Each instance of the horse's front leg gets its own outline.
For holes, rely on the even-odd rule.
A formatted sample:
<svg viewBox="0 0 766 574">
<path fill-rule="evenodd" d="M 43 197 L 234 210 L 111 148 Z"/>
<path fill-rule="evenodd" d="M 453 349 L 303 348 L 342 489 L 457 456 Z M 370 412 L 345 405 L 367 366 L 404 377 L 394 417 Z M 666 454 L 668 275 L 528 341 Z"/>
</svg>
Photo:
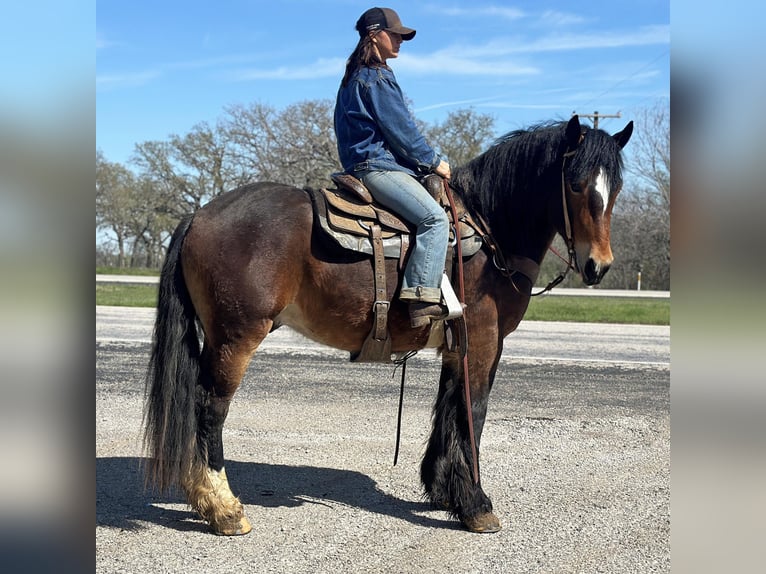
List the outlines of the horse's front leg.
<svg viewBox="0 0 766 574">
<path fill-rule="evenodd" d="M 476 532 L 496 532 L 501 528 L 499 520 L 493 513 L 492 503 L 481 487 L 481 481 L 475 482 L 473 474 L 473 458 L 465 397 L 463 361 L 458 354 L 444 352 L 438 396 L 433 409 L 433 428 L 421 466 L 421 478 L 427 495 L 435 506 L 446 510 L 459 519 L 467 529 Z M 488 342 L 477 347 L 472 340 L 469 356 L 469 375 L 476 455 L 479 459 L 479 446 L 486 415 L 488 398 L 499 355 L 499 344 Z"/>
</svg>

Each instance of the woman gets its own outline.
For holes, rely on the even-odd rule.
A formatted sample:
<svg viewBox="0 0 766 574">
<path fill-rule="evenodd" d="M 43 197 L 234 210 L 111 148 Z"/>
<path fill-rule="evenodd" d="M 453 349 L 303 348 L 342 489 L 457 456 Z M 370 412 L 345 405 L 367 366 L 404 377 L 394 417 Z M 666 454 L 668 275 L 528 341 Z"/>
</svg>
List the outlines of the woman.
<svg viewBox="0 0 766 574">
<path fill-rule="evenodd" d="M 347 62 L 346 69 L 337 97 L 334 119 L 339 155 L 344 170 L 361 180 L 379 203 L 389 208 L 416 227 L 416 237 L 404 274 L 400 299 L 410 302 L 409 309 L 412 328 L 427 326 L 431 320 L 445 318 L 446 310 L 441 304 L 440 286 L 445 262 L 449 232 L 447 214 L 413 176 L 435 173 L 447 179 L 451 178 L 450 167 L 428 144 L 418 129 L 405 103 L 402 92 L 387 61 L 398 56 L 401 43 L 414 37 L 417 31 L 403 26 L 395 11 L 387 8 L 373 8 L 366 11 L 355 24 L 361 38 Z"/>
</svg>

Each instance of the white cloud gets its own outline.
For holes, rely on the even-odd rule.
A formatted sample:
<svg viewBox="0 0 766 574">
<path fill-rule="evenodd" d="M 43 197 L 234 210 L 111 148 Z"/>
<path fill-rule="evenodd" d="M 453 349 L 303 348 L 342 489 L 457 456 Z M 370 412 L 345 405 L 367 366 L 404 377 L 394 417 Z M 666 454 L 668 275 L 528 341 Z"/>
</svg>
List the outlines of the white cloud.
<svg viewBox="0 0 766 574">
<path fill-rule="evenodd" d="M 323 58 L 310 65 L 293 67 L 283 66 L 272 69 L 247 69 L 234 72 L 226 75 L 236 81 L 244 81 L 260 79 L 289 80 L 302 80 L 341 76 L 345 66 L 345 59 L 339 58 Z"/>
<path fill-rule="evenodd" d="M 454 7 L 450 8 L 440 7 L 432 7 L 432 11 L 437 11 L 441 14 L 454 17 L 484 17 L 486 16 L 503 18 L 509 20 L 517 20 L 525 17 L 526 15 L 522 10 L 503 6 L 489 5 L 491 6 L 478 6 L 466 9 Z"/>
<path fill-rule="evenodd" d="M 547 36 L 534 40 L 530 40 L 522 38 L 495 38 L 483 44 L 475 45 L 465 45 L 455 44 L 436 53 L 445 58 L 451 58 L 457 55 L 470 58 L 496 58 L 516 54 L 528 54 L 549 52 L 636 46 L 670 44 L 670 31 L 669 26 L 661 25 L 647 27 L 631 32 L 610 32 L 600 33 L 556 35 Z"/>
<path fill-rule="evenodd" d="M 526 104 L 511 102 L 490 102 L 480 106 L 483 107 L 506 109 L 518 109 L 541 110 L 547 110 L 551 109 L 555 110 L 559 110 L 567 107 L 567 104 L 557 103 L 535 104 Z"/>
<path fill-rule="evenodd" d="M 97 89 L 112 89 L 143 86 L 152 80 L 161 76 L 160 71 L 147 71 L 145 72 L 126 74 L 108 74 L 96 76 L 96 85 Z"/>
<path fill-rule="evenodd" d="M 628 32 L 614 32 L 560 35 L 545 37 L 530 43 L 525 43 L 514 48 L 512 53 L 580 50 L 585 49 L 651 45 L 670 43 L 670 27 L 666 25 L 657 25 L 642 28 L 636 31 Z"/>
<path fill-rule="evenodd" d="M 459 106 L 463 106 L 467 105 L 471 106 L 484 104 L 500 98 L 503 96 L 493 96 L 491 97 L 487 97 L 467 99 L 451 101 L 441 102 L 421 107 L 416 107 L 415 112 L 420 112 L 447 107 Z"/>
<path fill-rule="evenodd" d="M 96 50 L 100 50 L 112 47 L 118 45 L 118 44 L 108 39 L 107 38 L 104 33 L 97 29 L 96 34 Z"/>
<path fill-rule="evenodd" d="M 540 53 L 662 44 L 668 44 L 670 39 L 669 26 L 661 25 L 642 28 L 637 31 L 558 35 L 547 36 L 533 41 L 517 38 L 496 38 L 479 45 L 454 44 L 428 54 L 403 53 L 392 63 L 395 70 L 413 72 L 421 75 L 462 76 L 528 76 L 543 73 L 540 68 L 526 61 L 513 59 L 514 55 Z M 343 73 L 345 58 L 322 58 L 309 65 L 281 66 L 274 68 L 246 68 L 226 73 L 222 76 L 229 81 L 276 80 L 291 81 L 338 77 Z M 210 62 L 198 62 L 199 67 L 206 67 Z"/>
<path fill-rule="evenodd" d="M 455 54 L 445 50 L 426 55 L 401 54 L 392 64 L 396 71 L 414 72 L 420 75 L 440 75 L 444 76 L 465 75 L 504 76 L 528 75 L 540 73 L 537 68 L 508 61 L 491 61 L 485 58 L 477 59 L 458 55 L 462 51 L 458 49 Z M 225 74 L 225 78 L 235 81 L 247 81 L 264 79 L 292 81 L 332 77 L 336 78 L 342 75 L 345 65 L 345 59 L 320 59 L 311 65 L 294 67 L 286 66 L 270 69 L 245 69 Z"/>
<path fill-rule="evenodd" d="M 420 55 L 404 54 L 399 57 L 396 66 L 397 70 L 410 71 L 425 75 L 462 75 L 505 76 L 532 75 L 540 73 L 540 69 L 510 61 L 496 60 L 491 60 L 490 56 L 495 54 L 485 54 L 477 59 L 476 53 L 466 53 L 465 49 L 451 48 L 428 55 Z"/>
<path fill-rule="evenodd" d="M 584 23 L 586 20 L 581 16 L 574 14 L 551 10 L 546 10 L 540 17 L 541 23 L 547 26 L 563 27 L 577 25 Z"/>
</svg>

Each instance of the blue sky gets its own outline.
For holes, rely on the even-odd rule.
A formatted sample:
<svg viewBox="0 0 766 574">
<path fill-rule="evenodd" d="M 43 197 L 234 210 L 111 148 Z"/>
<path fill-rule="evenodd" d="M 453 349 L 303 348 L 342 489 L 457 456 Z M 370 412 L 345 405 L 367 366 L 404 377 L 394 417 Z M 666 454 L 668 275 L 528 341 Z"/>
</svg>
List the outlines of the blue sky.
<svg viewBox="0 0 766 574">
<path fill-rule="evenodd" d="M 395 8 L 405 25 L 418 29 L 414 40 L 404 43 L 399 58 L 389 61 L 418 118 L 428 122 L 443 121 L 451 110 L 469 108 L 494 117 L 498 134 L 545 120 L 568 118 L 572 112 L 612 114 L 620 112 L 623 119 L 603 119 L 600 127 L 614 132 L 638 112 L 670 97 L 670 0 L 643 0 L 639 2 L 541 0 L 526 2 L 444 0 L 440 2 L 390 2 L 379 5 Z M 353 26 L 362 11 L 377 4 L 347 0 L 282 0 L 270 2 L 235 0 L 136 1 L 98 0 L 96 16 L 96 144 L 108 160 L 127 163 L 137 143 L 185 133 L 202 120 L 214 124 L 228 105 L 262 103 L 279 109 L 303 100 L 334 99 L 344 64 L 358 38 Z"/>
</svg>

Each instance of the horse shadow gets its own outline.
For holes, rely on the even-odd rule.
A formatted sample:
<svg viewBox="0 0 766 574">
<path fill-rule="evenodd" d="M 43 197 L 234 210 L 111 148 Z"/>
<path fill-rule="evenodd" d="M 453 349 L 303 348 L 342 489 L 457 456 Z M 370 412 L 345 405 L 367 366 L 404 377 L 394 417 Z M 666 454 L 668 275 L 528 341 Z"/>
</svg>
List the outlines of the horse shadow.
<svg viewBox="0 0 766 574">
<path fill-rule="evenodd" d="M 309 466 L 294 466 L 234 461 L 226 461 L 226 472 L 244 506 L 254 506 L 263 508 L 296 507 L 306 504 L 320 504 L 330 507 L 334 504 L 340 504 L 403 520 L 416 525 L 435 528 L 460 529 L 459 522 L 445 518 L 439 519 L 421 514 L 433 509 L 429 502 L 403 500 L 381 490 L 370 477 L 355 471 Z M 130 531 L 142 530 L 146 522 L 181 531 L 208 531 L 207 525 L 188 507 L 182 494 L 175 492 L 169 495 L 160 495 L 144 486 L 142 470 L 143 459 L 135 457 L 104 457 L 96 459 L 96 525 Z M 177 504 L 185 505 L 183 511 L 168 506 Z"/>
</svg>

